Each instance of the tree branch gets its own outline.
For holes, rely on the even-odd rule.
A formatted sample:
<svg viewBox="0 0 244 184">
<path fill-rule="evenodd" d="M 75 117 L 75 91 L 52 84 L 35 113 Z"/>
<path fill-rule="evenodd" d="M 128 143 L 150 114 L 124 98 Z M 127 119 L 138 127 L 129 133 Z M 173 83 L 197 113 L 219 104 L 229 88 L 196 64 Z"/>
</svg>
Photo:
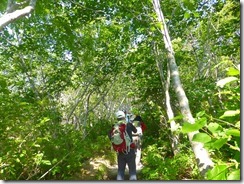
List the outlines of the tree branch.
<svg viewBox="0 0 244 184">
<path fill-rule="evenodd" d="M 36 3 L 37 0 L 30 0 L 29 5 L 21 9 L 13 11 L 13 6 L 15 6 L 15 2 L 14 4 L 13 1 L 10 1 L 8 2 L 7 13 L 0 17 L 0 31 L 6 26 L 11 23 L 18 19 L 19 19 L 29 14 L 34 10 Z"/>
</svg>

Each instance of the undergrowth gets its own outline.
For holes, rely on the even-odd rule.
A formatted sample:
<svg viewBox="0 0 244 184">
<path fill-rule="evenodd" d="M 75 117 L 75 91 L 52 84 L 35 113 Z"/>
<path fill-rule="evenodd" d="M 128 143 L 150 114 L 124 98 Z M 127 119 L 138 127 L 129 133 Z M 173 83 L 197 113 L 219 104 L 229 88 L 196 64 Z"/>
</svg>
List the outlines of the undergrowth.
<svg viewBox="0 0 244 184">
<path fill-rule="evenodd" d="M 175 156 L 167 156 L 166 152 L 165 152 L 163 147 L 158 147 L 157 143 L 152 145 L 148 146 L 143 152 L 143 159 L 142 159 L 144 167 L 142 170 L 142 174 L 143 180 L 180 180 L 189 179 L 191 180 L 200 179 L 200 175 L 194 159 L 194 155 L 190 151 L 186 152 L 183 151 Z"/>
</svg>

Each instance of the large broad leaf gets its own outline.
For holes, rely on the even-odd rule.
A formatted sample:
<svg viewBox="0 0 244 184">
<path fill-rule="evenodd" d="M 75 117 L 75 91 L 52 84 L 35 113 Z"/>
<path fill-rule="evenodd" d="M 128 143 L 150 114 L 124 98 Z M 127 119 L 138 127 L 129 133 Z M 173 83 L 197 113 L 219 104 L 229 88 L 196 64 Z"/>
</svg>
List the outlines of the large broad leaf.
<svg viewBox="0 0 244 184">
<path fill-rule="evenodd" d="M 198 130 L 196 127 L 197 126 L 193 126 L 195 125 L 187 122 L 185 122 L 184 124 L 183 122 L 182 131 L 183 133 L 187 133 L 192 132 Z"/>
<path fill-rule="evenodd" d="M 217 140 L 212 144 L 213 148 L 218 149 L 219 149 L 229 140 L 226 138 L 221 138 Z"/>
<path fill-rule="evenodd" d="M 42 160 L 41 163 L 45 165 L 51 165 L 51 162 L 48 160 Z"/>
<path fill-rule="evenodd" d="M 210 141 L 205 143 L 204 146 L 209 149 L 219 149 L 226 143 L 228 139 L 226 138 L 221 138 L 217 139 L 213 139 Z"/>
<path fill-rule="evenodd" d="M 222 126 L 218 125 L 220 124 L 214 123 L 208 123 L 210 124 L 206 127 L 213 133 L 215 133 L 223 130 Z"/>
<path fill-rule="evenodd" d="M 209 142 L 211 141 L 211 137 L 205 133 L 197 133 L 199 134 L 195 134 L 193 137 L 193 141 L 204 143 Z"/>
<path fill-rule="evenodd" d="M 204 115 L 205 115 L 205 111 L 201 111 L 197 113 L 196 116 L 196 117 L 200 117 Z"/>
<path fill-rule="evenodd" d="M 222 116 L 220 116 L 220 118 L 231 117 L 235 116 L 239 114 L 240 114 L 240 110 L 228 110 L 227 112 L 226 110 Z"/>
<path fill-rule="evenodd" d="M 240 137 L 240 130 L 236 129 L 230 129 L 226 131 L 226 135 L 232 135 L 233 136 Z"/>
<path fill-rule="evenodd" d="M 227 74 L 230 76 L 233 76 L 240 75 L 240 71 L 232 67 L 230 68 L 229 69 Z"/>
<path fill-rule="evenodd" d="M 239 79 L 235 77 L 228 77 L 223 79 L 222 79 L 217 82 L 217 86 L 221 87 L 222 88 L 228 83 L 233 82 L 231 81 L 236 81 Z"/>
<path fill-rule="evenodd" d="M 204 116 L 203 118 L 196 120 L 197 121 L 193 124 L 187 122 L 183 123 L 182 131 L 183 133 L 187 133 L 199 130 L 200 129 L 207 123 L 207 120 Z"/>
<path fill-rule="evenodd" d="M 190 13 L 189 12 L 185 12 L 184 15 L 185 20 L 186 19 L 190 18 Z"/>
<path fill-rule="evenodd" d="M 228 173 L 227 180 L 240 180 L 240 169 L 236 169 L 238 170 L 233 170 L 229 175 Z"/>
<path fill-rule="evenodd" d="M 226 177 L 226 173 L 228 168 L 227 165 L 216 165 L 214 168 L 207 173 L 207 176 L 209 180 L 224 180 L 228 179 Z"/>
</svg>

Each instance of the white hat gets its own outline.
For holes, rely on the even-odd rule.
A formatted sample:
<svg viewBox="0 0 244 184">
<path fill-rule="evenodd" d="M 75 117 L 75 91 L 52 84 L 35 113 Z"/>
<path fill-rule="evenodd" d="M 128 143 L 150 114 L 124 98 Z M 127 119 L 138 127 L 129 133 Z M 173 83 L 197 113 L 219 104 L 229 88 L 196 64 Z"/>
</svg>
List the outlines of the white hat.
<svg viewBox="0 0 244 184">
<path fill-rule="evenodd" d="M 116 117 L 119 118 L 125 118 L 125 113 L 123 111 L 119 111 L 117 112 L 116 113 Z"/>
</svg>

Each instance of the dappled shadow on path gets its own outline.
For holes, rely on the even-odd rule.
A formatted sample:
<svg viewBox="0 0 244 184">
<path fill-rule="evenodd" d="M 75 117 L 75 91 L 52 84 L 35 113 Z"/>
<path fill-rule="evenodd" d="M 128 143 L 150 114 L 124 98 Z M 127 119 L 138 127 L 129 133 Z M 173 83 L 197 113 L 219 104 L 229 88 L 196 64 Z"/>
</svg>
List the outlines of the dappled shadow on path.
<svg viewBox="0 0 244 184">
<path fill-rule="evenodd" d="M 96 159 L 91 159 L 84 163 L 83 162 L 83 166 L 77 174 L 75 175 L 73 180 L 82 180 L 86 181 L 91 180 L 95 181 L 96 180 L 116 180 L 117 172 L 117 165 L 111 165 L 109 161 L 101 158 L 94 158 Z M 125 180 L 128 180 L 129 177 L 128 168 L 126 168 L 125 175 Z M 139 174 L 142 168 L 143 167 L 141 167 L 137 169 L 137 173 Z"/>
</svg>

